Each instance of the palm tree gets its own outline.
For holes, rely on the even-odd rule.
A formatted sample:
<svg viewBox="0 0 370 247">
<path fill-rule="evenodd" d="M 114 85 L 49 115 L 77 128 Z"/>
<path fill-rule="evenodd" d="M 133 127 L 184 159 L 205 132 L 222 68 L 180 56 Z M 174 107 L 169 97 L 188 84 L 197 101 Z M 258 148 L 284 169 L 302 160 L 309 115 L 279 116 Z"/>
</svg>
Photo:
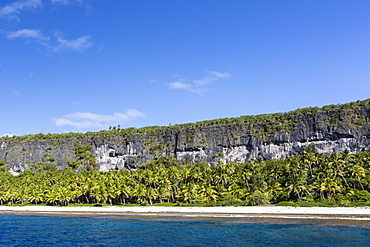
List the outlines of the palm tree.
<svg viewBox="0 0 370 247">
<path fill-rule="evenodd" d="M 148 200 L 151 206 L 153 203 L 153 199 L 154 201 L 157 197 L 157 194 L 155 189 L 151 187 L 147 187 L 144 193 L 145 194 L 145 198 L 148 199 Z"/>
<path fill-rule="evenodd" d="M 65 206 L 67 206 L 72 199 L 73 199 L 73 195 L 70 190 L 67 189 L 69 188 L 62 187 L 60 188 L 58 188 L 58 193 L 57 191 L 59 197 L 59 201 L 60 205 Z"/>
<path fill-rule="evenodd" d="M 4 191 L 0 191 L 0 205 L 3 205 L 7 200 L 6 193 Z"/>
<path fill-rule="evenodd" d="M 11 189 L 5 192 L 5 195 L 6 201 L 10 201 L 12 204 L 12 205 L 18 201 L 19 195 L 18 191 L 14 188 Z"/>
<path fill-rule="evenodd" d="M 363 184 L 361 182 L 361 178 L 364 178 L 366 174 L 365 171 L 365 169 L 359 165 L 355 164 L 357 165 L 355 165 L 350 169 L 351 175 L 352 177 L 356 177 L 362 189 L 363 191 L 364 189 Z"/>
<path fill-rule="evenodd" d="M 141 203 L 145 200 L 146 192 L 146 187 L 142 184 L 137 184 L 134 189 L 133 194 L 134 198 L 135 196 L 136 198 L 137 203 Z"/>
<path fill-rule="evenodd" d="M 45 195 L 42 191 L 42 190 L 39 186 L 35 186 L 30 188 L 28 193 L 26 195 L 27 199 L 29 202 L 30 203 L 35 203 L 37 205 L 39 203 L 44 201 L 45 199 Z"/>
<path fill-rule="evenodd" d="M 203 201 L 216 201 L 218 198 L 217 192 L 212 185 L 204 183 L 200 186 L 200 188 L 198 192 L 201 196 Z"/>
<path fill-rule="evenodd" d="M 104 184 L 97 184 L 96 186 L 92 188 L 91 193 L 90 193 L 93 198 L 95 198 L 96 202 L 101 203 L 106 203 L 108 200 L 109 195 L 108 194 L 107 190 Z"/>
<path fill-rule="evenodd" d="M 310 193 L 307 186 L 303 181 L 298 178 L 295 179 L 287 183 L 286 187 L 288 195 L 292 195 L 290 194 L 292 193 L 298 197 L 298 200 L 301 200 L 302 197 Z"/>
</svg>

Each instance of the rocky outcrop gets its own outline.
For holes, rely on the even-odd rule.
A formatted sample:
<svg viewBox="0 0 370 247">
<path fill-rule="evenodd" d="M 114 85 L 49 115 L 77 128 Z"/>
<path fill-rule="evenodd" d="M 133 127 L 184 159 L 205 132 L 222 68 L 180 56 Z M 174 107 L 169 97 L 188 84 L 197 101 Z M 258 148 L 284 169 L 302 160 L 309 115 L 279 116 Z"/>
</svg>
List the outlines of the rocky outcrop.
<svg viewBox="0 0 370 247">
<path fill-rule="evenodd" d="M 116 130 L 82 134 L 48 135 L 33 135 L 22 137 L 0 138 L 0 160 L 4 161 L 7 169 L 14 174 L 20 173 L 35 164 L 44 165 L 52 163 L 56 164 L 57 168 L 65 168 L 69 162 L 78 158 L 75 152 L 75 145 L 91 144 L 90 152 L 94 155 L 99 170 L 104 171 L 119 169 L 134 169 L 144 163 L 161 156 L 171 156 L 180 162 L 206 162 L 211 165 L 216 165 L 220 162 L 238 161 L 243 162 L 252 159 L 279 159 L 298 154 L 302 148 L 312 143 L 314 151 L 328 155 L 334 152 L 338 153 L 347 150 L 354 153 L 369 149 L 370 141 L 370 100 L 333 107 L 329 109 L 308 108 L 282 114 L 275 114 L 208 121 L 192 124 L 178 125 L 166 127 L 150 127 L 139 129 Z"/>
</svg>

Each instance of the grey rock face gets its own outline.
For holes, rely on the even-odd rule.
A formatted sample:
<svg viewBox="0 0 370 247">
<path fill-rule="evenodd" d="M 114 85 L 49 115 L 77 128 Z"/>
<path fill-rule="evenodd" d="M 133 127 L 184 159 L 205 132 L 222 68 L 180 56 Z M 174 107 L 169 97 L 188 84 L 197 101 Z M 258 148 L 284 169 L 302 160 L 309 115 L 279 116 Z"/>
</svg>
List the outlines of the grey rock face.
<svg viewBox="0 0 370 247">
<path fill-rule="evenodd" d="M 77 159 L 74 148 L 77 143 L 82 145 L 91 144 L 92 148 L 88 151 L 93 154 L 100 171 L 106 171 L 120 169 L 135 169 L 144 163 L 164 155 L 174 157 L 180 162 L 206 162 L 211 165 L 216 165 L 220 162 L 236 161 L 241 162 L 259 158 L 264 159 L 282 159 L 291 155 L 297 155 L 301 148 L 313 143 L 315 151 L 328 155 L 334 152 L 339 153 L 347 150 L 354 153 L 369 149 L 370 141 L 370 105 L 351 109 L 340 109 L 304 114 L 276 114 L 269 118 L 261 118 L 262 120 L 253 120 L 237 121 L 224 123 L 183 125 L 149 130 L 145 128 L 130 132 L 126 130 L 98 134 L 92 136 L 87 134 L 76 137 L 54 138 L 52 134 L 49 139 L 9 138 L 0 140 L 0 160 L 4 160 L 7 170 L 17 175 L 39 161 L 44 165 L 52 162 L 56 163 L 57 168 L 65 168 L 69 162 Z"/>
</svg>

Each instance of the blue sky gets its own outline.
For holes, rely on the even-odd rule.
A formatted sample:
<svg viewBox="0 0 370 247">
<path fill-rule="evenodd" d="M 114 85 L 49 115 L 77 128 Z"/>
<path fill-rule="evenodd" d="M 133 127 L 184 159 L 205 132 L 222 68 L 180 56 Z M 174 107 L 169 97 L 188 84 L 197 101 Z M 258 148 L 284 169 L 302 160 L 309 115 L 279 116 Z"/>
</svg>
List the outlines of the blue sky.
<svg viewBox="0 0 370 247">
<path fill-rule="evenodd" d="M 287 1 L 267 0 L 163 0 L 159 1 L 147 0 L 1 0 L 0 5 L 0 136 L 6 134 L 22 135 L 29 134 L 97 131 L 120 124 L 122 128 L 177 124 L 228 117 L 290 111 L 299 108 L 351 102 L 369 98 L 370 84 L 370 1 L 318 0 Z"/>
</svg>

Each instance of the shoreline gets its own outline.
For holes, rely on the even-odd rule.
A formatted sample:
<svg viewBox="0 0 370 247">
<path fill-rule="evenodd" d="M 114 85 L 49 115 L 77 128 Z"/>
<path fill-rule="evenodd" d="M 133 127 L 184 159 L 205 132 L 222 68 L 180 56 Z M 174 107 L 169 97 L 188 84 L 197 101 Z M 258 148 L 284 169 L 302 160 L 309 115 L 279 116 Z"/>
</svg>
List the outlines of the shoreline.
<svg viewBox="0 0 370 247">
<path fill-rule="evenodd" d="M 277 206 L 259 206 L 239 207 L 235 206 L 217 207 L 175 207 L 153 206 L 127 207 L 110 206 L 98 207 L 71 207 L 49 206 L 0 206 L 0 214 L 8 213 L 25 214 L 61 215 L 91 215 L 124 216 L 170 216 L 193 217 L 235 217 L 278 218 L 301 219 L 336 219 L 359 220 L 370 221 L 370 208 L 368 207 L 301 207 Z"/>
</svg>

